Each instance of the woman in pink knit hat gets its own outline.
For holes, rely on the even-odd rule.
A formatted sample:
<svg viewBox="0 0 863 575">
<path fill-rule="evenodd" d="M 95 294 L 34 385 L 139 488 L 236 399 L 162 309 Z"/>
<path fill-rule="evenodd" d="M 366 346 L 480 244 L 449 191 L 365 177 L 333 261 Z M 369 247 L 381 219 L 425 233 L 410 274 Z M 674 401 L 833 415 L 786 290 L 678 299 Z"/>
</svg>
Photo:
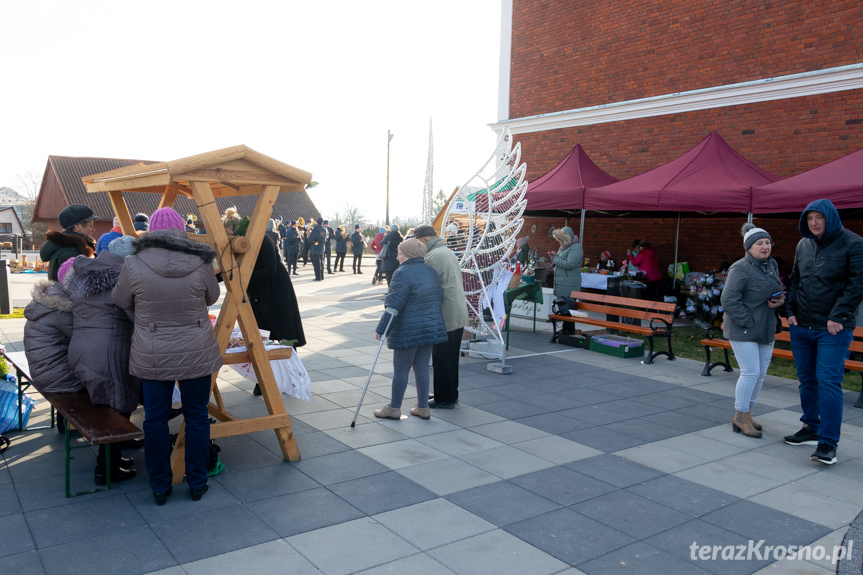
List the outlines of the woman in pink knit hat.
<svg viewBox="0 0 863 575">
<path fill-rule="evenodd" d="M 136 314 L 129 364 L 131 373 L 142 379 L 145 410 L 145 458 L 150 484 L 157 505 L 163 505 L 172 492 L 172 477 L 168 421 L 170 417 L 173 386 L 179 382 L 186 430 L 185 468 L 192 501 L 198 501 L 208 489 L 207 477 L 210 455 L 210 427 L 207 408 L 210 396 L 212 375 L 222 367 L 222 357 L 208 314 L 208 307 L 217 301 L 220 291 L 212 265 L 217 252 L 207 244 L 188 239 L 183 218 L 171 208 L 161 208 L 151 215 L 149 232 L 135 241 L 134 253 L 128 256 L 112 295 L 115 304 Z"/>
</svg>

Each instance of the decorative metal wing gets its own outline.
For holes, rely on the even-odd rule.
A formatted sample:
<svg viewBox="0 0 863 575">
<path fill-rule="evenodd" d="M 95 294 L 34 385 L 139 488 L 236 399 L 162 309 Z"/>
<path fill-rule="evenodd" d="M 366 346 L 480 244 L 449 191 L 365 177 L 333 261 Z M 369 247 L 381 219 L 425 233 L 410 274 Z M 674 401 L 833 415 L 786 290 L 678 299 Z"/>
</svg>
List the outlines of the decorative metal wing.
<svg viewBox="0 0 863 575">
<path fill-rule="evenodd" d="M 504 315 L 502 295 L 512 277 L 507 264 L 514 251 L 516 238 L 523 224 L 522 215 L 526 205 L 525 195 L 528 183 L 525 179 L 526 165 L 520 163 L 520 142 L 514 146 L 509 128 L 505 128 L 498 141 L 494 152 L 478 172 L 456 191 L 448 206 L 442 223 L 441 236 L 459 258 L 471 323 L 467 329 L 481 338 L 493 334 L 502 347 L 504 342 L 501 331 Z M 483 312 L 485 308 L 493 308 L 493 320 L 486 322 Z"/>
</svg>

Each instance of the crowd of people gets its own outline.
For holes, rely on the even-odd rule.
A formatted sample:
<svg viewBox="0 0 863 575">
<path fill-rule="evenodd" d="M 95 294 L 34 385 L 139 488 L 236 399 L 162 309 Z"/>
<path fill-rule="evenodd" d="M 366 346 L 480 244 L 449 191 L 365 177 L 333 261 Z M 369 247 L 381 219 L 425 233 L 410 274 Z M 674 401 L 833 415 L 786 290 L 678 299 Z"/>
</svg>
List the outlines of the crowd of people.
<svg viewBox="0 0 863 575">
<path fill-rule="evenodd" d="M 194 222 L 168 207 L 134 217 L 135 235 L 124 235 L 116 218 L 112 229 L 95 241 L 92 209 L 83 205 L 70 205 L 59 214 L 60 231 L 49 231 L 40 256 L 49 263 L 48 279 L 36 283 L 26 313 L 24 343 L 34 385 L 43 392 L 88 392 L 92 403 L 108 405 L 127 418 L 140 405 L 144 405 L 145 463 L 156 504 L 164 505 L 172 493 L 169 425 L 175 386 L 179 388 L 186 429 L 186 479 L 192 500 L 199 500 L 208 490 L 209 442 L 208 406 L 213 376 L 223 364 L 207 309 L 219 299 L 222 274 L 214 271 L 216 252 L 209 244 L 189 239 Z M 835 463 L 841 427 L 843 370 L 863 293 L 863 239 L 843 227 L 837 211 L 828 199 L 811 203 L 799 218 L 801 236 L 789 279 L 783 278 L 772 255 L 772 241 L 768 231 L 748 223 L 742 228 L 744 257 L 731 264 L 721 298 L 724 311 L 723 331 L 740 365 L 731 429 L 756 439 L 764 428 L 751 417 L 771 359 L 781 311 L 785 310 L 798 374 L 803 428 L 784 439 L 789 445 L 817 445 L 811 459 L 827 464 Z M 372 284 L 387 283 L 384 310 L 374 334 L 394 351 L 390 402 L 373 413 L 378 418 L 399 419 L 409 375 L 414 372 L 418 399 L 409 414 L 428 420 L 432 409 L 453 409 L 458 402 L 459 354 L 468 315 L 458 257 L 431 225 L 422 225 L 403 234 L 396 225 L 381 227 L 369 244 L 377 259 Z M 307 343 L 291 278 L 310 258 L 316 281 L 343 270 L 349 247 L 353 274 L 362 274 L 362 256 L 369 243 L 357 224 L 350 235 L 343 225 L 334 230 L 327 220 L 287 221 L 278 216 L 269 222 L 246 292 L 259 327 L 270 332 L 270 337 L 299 347 Z M 560 249 L 547 253 L 554 271 L 554 295 L 561 299 L 580 289 L 584 251 L 571 227 L 553 230 Z M 96 457 L 95 482 L 128 480 L 136 475 L 134 461 L 113 448 L 109 462 L 102 447 Z M 637 241 L 626 256 L 645 273 L 649 287 L 658 264 L 649 242 Z M 230 207 L 221 220 L 229 236 L 244 234 L 249 221 Z M 524 258 L 527 237 L 519 245 L 518 258 Z"/>
</svg>

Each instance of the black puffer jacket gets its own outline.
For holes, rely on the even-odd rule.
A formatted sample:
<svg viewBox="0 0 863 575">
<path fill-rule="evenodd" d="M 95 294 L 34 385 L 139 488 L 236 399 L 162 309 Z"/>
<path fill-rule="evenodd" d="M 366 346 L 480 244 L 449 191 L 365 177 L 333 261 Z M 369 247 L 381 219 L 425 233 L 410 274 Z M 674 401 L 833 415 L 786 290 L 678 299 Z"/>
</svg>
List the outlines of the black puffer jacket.
<svg viewBox="0 0 863 575">
<path fill-rule="evenodd" d="M 34 386 L 41 392 L 75 392 L 81 390 L 84 386 L 73 373 L 68 360 L 68 349 L 73 330 L 72 303 L 67 289 L 61 284 L 46 280 L 40 280 L 31 290 L 32 300 L 26 307 L 24 313 L 27 320 L 24 327 L 24 346 L 30 373 Z"/>
<path fill-rule="evenodd" d="M 74 329 L 68 352 L 69 363 L 78 379 L 84 384 L 94 405 L 109 405 L 121 413 L 130 413 L 136 409 L 141 397 L 141 381 L 130 374 L 129 359 L 133 329 L 133 316 L 112 303 L 112 290 L 116 283 L 124 262 L 122 257 L 106 250 L 94 258 L 78 258 L 74 261 L 72 278 L 66 279 L 73 303 Z"/>
<path fill-rule="evenodd" d="M 399 230 L 399 226 L 394 224 L 391 231 L 381 241 L 381 245 L 389 245 L 387 257 L 382 260 L 382 271 L 394 271 L 399 268 L 398 255 L 398 247 L 404 239 Z"/>
<path fill-rule="evenodd" d="M 829 200 L 817 200 L 807 206 L 800 218 L 799 229 L 803 238 L 799 241 L 791 274 L 787 312 L 789 317 L 795 316 L 799 325 L 809 328 L 826 330 L 828 320 L 840 323 L 847 329 L 854 329 L 859 305 L 863 299 L 863 238 L 843 227 L 838 212 Z M 807 213 L 812 211 L 820 212 L 826 217 L 825 232 L 818 239 L 808 228 Z"/>
</svg>

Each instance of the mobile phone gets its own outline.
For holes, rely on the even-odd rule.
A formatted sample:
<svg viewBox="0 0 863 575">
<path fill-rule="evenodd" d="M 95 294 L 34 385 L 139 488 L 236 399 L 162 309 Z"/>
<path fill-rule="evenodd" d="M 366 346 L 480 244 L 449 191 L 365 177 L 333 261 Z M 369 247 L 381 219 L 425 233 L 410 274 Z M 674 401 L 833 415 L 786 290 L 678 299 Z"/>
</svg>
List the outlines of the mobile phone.
<svg viewBox="0 0 863 575">
<path fill-rule="evenodd" d="M 772 295 L 770 299 L 775 299 L 780 297 L 785 293 L 781 291 Z"/>
</svg>

